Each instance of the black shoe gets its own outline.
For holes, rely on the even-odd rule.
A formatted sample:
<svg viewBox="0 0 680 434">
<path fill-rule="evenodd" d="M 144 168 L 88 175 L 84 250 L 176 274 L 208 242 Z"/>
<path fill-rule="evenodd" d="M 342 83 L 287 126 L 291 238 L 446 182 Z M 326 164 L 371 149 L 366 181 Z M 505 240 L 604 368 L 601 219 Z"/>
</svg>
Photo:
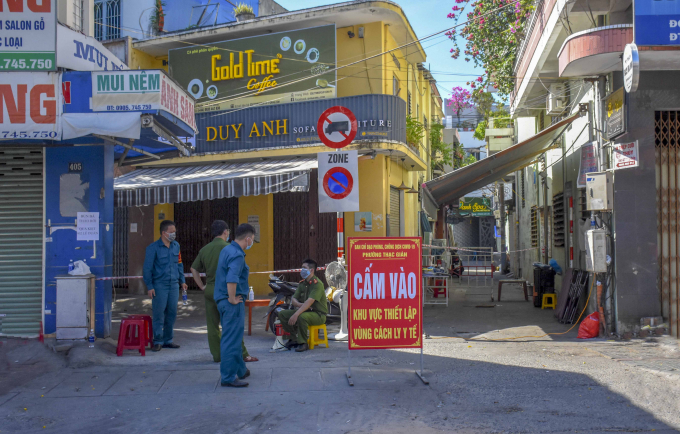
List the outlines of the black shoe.
<svg viewBox="0 0 680 434">
<path fill-rule="evenodd" d="M 285 348 L 289 349 L 289 350 L 294 348 L 298 346 L 299 344 L 296 342 L 292 340 L 290 340 L 285 344 Z"/>
<path fill-rule="evenodd" d="M 239 388 L 243 387 L 247 387 L 249 384 L 248 382 L 242 381 L 236 378 L 233 382 L 229 383 L 225 383 L 221 382 L 221 386 L 226 387 L 235 387 Z"/>
<path fill-rule="evenodd" d="M 151 349 L 152 351 L 157 352 L 161 350 L 162 348 L 161 344 L 155 344 Z"/>
<path fill-rule="evenodd" d="M 250 376 L 250 374 L 251 374 L 249 369 L 247 369 L 245 373 L 242 377 L 239 377 L 240 380 L 242 380 Z"/>
<path fill-rule="evenodd" d="M 299 345 L 298 348 L 295 349 L 296 352 L 303 352 L 308 350 L 309 348 L 308 344 L 306 343 Z"/>
<path fill-rule="evenodd" d="M 170 348 L 175 349 L 180 348 L 180 345 L 172 343 L 168 343 L 170 344 L 165 344 L 161 347 L 166 348 Z"/>
</svg>

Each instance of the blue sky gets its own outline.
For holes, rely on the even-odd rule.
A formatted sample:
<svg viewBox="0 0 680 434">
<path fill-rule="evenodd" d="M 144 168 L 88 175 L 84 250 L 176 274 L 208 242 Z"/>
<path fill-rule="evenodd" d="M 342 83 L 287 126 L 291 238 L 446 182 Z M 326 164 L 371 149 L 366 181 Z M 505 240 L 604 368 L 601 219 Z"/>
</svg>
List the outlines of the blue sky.
<svg viewBox="0 0 680 434">
<path fill-rule="evenodd" d="M 466 62 L 461 58 L 455 60 L 450 57 L 449 50 L 453 47 L 452 42 L 443 34 L 421 42 L 427 54 L 427 60 L 426 65 L 432 72 L 439 85 L 439 90 L 443 98 L 448 97 L 452 87 L 459 86 L 466 87 L 465 82 L 475 78 L 484 71 L 479 68 L 474 68 L 472 62 Z M 446 17 L 455 3 L 454 0 L 395 0 L 404 11 L 417 36 L 421 38 L 436 32 L 453 26 L 456 22 Z M 340 1 L 298 0 L 275 0 L 289 11 L 336 3 Z M 450 75 L 452 74 L 474 74 L 472 75 Z"/>
</svg>

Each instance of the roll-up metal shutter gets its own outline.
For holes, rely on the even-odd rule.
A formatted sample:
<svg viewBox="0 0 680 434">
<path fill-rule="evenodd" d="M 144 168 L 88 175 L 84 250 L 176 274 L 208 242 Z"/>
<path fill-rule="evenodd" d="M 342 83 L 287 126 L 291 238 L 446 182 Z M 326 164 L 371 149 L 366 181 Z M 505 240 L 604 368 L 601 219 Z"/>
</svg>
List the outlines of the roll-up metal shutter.
<svg viewBox="0 0 680 434">
<path fill-rule="evenodd" d="M 43 257 L 42 227 L 43 213 L 43 153 L 42 148 L 23 147 L 19 148 L 8 148 L 0 147 L 0 316 L 0 336 L 36 336 L 39 332 L 40 323 L 42 319 Z"/>
<path fill-rule="evenodd" d="M 389 232 L 388 236 L 395 237 L 400 236 L 400 190 L 390 186 L 390 199 Z"/>
</svg>

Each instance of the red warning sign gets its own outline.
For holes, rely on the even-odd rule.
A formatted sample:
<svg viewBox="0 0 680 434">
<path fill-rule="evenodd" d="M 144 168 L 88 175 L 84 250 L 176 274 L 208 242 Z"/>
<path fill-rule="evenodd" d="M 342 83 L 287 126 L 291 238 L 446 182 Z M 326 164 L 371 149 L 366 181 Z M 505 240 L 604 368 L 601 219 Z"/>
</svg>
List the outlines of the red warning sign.
<svg viewBox="0 0 680 434">
<path fill-rule="evenodd" d="M 358 125 L 355 117 L 350 109 L 340 106 L 334 106 L 323 112 L 319 118 L 317 125 L 317 133 L 322 142 L 327 146 L 336 149 L 342 148 L 350 144 L 357 134 Z"/>
<path fill-rule="evenodd" d="M 352 190 L 354 181 L 350 172 L 346 169 L 342 167 L 334 167 L 329 170 L 326 173 L 323 180 L 323 188 L 327 195 L 332 199 L 342 199 L 348 196 Z"/>
</svg>

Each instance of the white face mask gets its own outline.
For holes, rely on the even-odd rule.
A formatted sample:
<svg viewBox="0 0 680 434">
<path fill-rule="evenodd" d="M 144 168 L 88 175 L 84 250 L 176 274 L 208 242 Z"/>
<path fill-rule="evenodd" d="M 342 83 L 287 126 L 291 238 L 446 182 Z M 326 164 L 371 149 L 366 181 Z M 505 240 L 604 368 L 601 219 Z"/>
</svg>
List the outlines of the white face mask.
<svg viewBox="0 0 680 434">
<path fill-rule="evenodd" d="M 174 233 L 169 233 L 167 234 L 167 238 L 170 242 L 175 241 L 176 237 L 176 232 L 172 232 Z"/>
</svg>

